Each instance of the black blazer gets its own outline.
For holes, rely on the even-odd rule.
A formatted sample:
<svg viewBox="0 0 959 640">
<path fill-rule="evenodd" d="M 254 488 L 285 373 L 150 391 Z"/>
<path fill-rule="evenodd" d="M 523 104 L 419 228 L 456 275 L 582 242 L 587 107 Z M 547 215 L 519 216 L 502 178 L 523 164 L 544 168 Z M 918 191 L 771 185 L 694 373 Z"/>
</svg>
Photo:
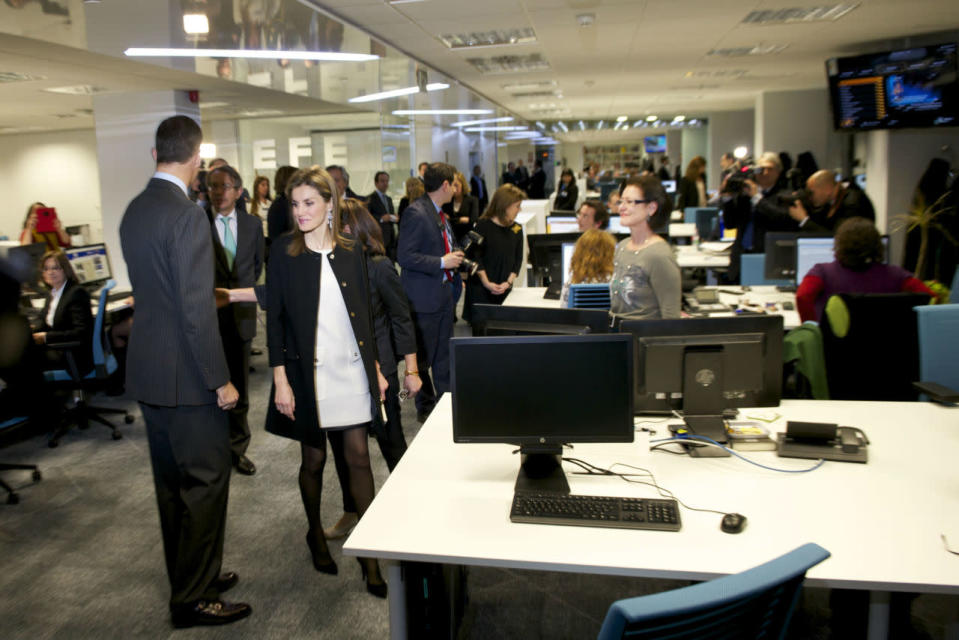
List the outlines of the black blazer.
<svg viewBox="0 0 959 640">
<path fill-rule="evenodd" d="M 578 197 L 578 188 L 575 181 L 570 182 L 568 186 L 560 181 L 557 190 L 552 209 L 554 210 L 573 211 L 575 207 Z"/>
<path fill-rule="evenodd" d="M 279 236 L 293 229 L 293 221 L 289 201 L 284 194 L 280 193 L 273 201 L 267 213 L 268 232 L 271 242 L 276 240 Z"/>
<path fill-rule="evenodd" d="M 383 235 L 384 246 L 390 258 L 395 260 L 396 254 L 397 230 L 397 224 L 393 222 L 382 222 L 381 217 L 388 214 L 393 216 L 395 212 L 392 200 L 389 196 L 386 197 L 387 205 L 385 207 L 377 192 L 375 191 L 367 196 L 367 208 L 369 212 L 379 224 Z"/>
<path fill-rule="evenodd" d="M 416 344 L 414 327 L 411 319 L 409 303 L 394 265 L 385 255 L 367 255 L 367 266 L 371 284 L 371 304 L 380 368 L 384 376 L 397 372 L 397 361 L 405 355 L 416 353 Z"/>
<path fill-rule="evenodd" d="M 479 217 L 479 203 L 477 199 L 471 195 L 464 195 L 459 213 L 454 213 L 452 201 L 444 205 L 442 209 L 449 219 L 455 237 L 458 243 L 461 243 L 461 239 L 474 227 Z M 457 221 L 462 217 L 469 217 L 469 223 L 461 223 Z"/>
<path fill-rule="evenodd" d="M 319 427 L 314 380 L 315 372 L 316 333 L 322 257 L 318 254 L 307 251 L 293 258 L 286 252 L 293 236 L 287 235 L 275 241 L 272 246 L 267 278 L 267 340 L 270 367 L 283 365 L 295 398 L 295 420 L 291 420 L 279 412 L 275 405 L 275 386 L 271 390 L 266 422 L 266 431 L 316 446 L 323 442 Z M 374 415 L 378 409 L 379 389 L 375 366 L 377 358 L 370 301 L 370 286 L 364 252 L 355 241 L 352 248 L 336 246 L 329 257 L 336 279 L 339 283 L 368 378 Z"/>
<path fill-rule="evenodd" d="M 232 270 L 228 265 L 226 254 L 220 242 L 218 226 L 215 213 L 211 217 L 211 237 L 214 255 L 214 283 L 216 287 L 229 289 L 253 287 L 261 274 L 264 262 L 265 242 L 263 235 L 261 220 L 250 214 L 237 212 L 237 250 Z M 256 303 L 233 303 L 218 310 L 218 319 L 222 335 L 232 335 L 244 340 L 251 340 L 256 334 Z"/>
<path fill-rule="evenodd" d="M 545 199 L 546 197 L 545 191 L 546 175 L 544 170 L 540 169 L 535 169 L 529 180 L 528 185 L 527 193 L 530 199 Z"/>
<path fill-rule="evenodd" d="M 92 354 L 94 321 L 92 313 L 90 296 L 84 288 L 71 280 L 67 280 L 56 310 L 53 317 L 53 325 L 47 325 L 46 318 L 52 299 L 52 294 L 48 294 L 42 313 L 43 321 L 41 331 L 47 331 L 46 342 L 50 343 L 79 341 L 81 346 L 71 349 L 80 374 L 85 374 L 93 368 L 93 358 Z"/>
<path fill-rule="evenodd" d="M 700 203 L 698 190 L 696 182 L 683 177 L 679 183 L 677 191 L 677 208 L 681 211 L 686 207 L 704 207 L 707 203 Z"/>
<path fill-rule="evenodd" d="M 470 181 L 472 195 L 477 198 L 479 205 L 479 210 L 481 214 L 485 210 L 489 200 L 489 195 L 484 178 L 473 175 Z"/>
<path fill-rule="evenodd" d="M 446 298 L 450 296 L 450 291 L 444 284 L 444 272 L 441 266 L 441 259 L 446 253 L 442 232 L 443 225 L 434 205 L 427 194 L 412 202 L 405 211 L 400 223 L 400 231 L 397 257 L 401 270 L 401 281 L 415 312 L 424 313 L 432 313 L 440 310 Z M 459 277 L 454 271 L 454 278 Z"/>
<path fill-rule="evenodd" d="M 215 390 L 230 380 L 218 325 L 213 292 L 213 253 L 208 219 L 204 211 L 189 199 L 178 186 L 167 180 L 152 178 L 144 191 L 131 201 L 122 218 L 119 231 L 122 248 L 136 302 L 136 318 L 128 346 L 126 389 L 137 401 L 160 406 L 201 405 L 216 403 Z"/>
</svg>

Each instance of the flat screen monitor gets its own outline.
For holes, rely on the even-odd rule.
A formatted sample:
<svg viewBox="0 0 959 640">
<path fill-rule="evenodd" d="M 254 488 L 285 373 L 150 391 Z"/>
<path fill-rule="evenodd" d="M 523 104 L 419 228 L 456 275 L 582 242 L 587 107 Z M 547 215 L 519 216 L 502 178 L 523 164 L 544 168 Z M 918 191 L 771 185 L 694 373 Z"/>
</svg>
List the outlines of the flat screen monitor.
<svg viewBox="0 0 959 640">
<path fill-rule="evenodd" d="M 662 184 L 667 194 L 675 194 L 677 189 L 677 184 L 675 180 L 663 180 Z"/>
<path fill-rule="evenodd" d="M 629 228 L 622 226 L 619 215 L 609 216 L 609 222 L 608 226 L 606 230 L 611 233 L 618 234 L 624 234 L 626 235 L 631 234 Z"/>
<path fill-rule="evenodd" d="M 551 215 L 546 217 L 547 227 L 547 233 L 554 234 L 579 233 L 579 228 L 577 220 L 575 215 Z"/>
<path fill-rule="evenodd" d="M 644 136 L 644 149 L 646 153 L 662 153 L 666 152 L 666 134 L 657 134 L 659 135 Z"/>
<path fill-rule="evenodd" d="M 81 285 L 96 285 L 101 284 L 112 278 L 112 273 L 106 246 L 102 243 L 69 248 L 64 251 Z"/>
<path fill-rule="evenodd" d="M 796 282 L 801 283 L 804 278 L 815 264 L 832 262 L 834 258 L 834 238 L 799 236 L 796 241 Z M 889 249 L 889 236 L 885 235 L 881 237 L 883 245 L 883 262 L 888 263 Z"/>
<path fill-rule="evenodd" d="M 612 192 L 618 192 L 621 185 L 621 180 L 610 180 L 608 181 L 603 181 L 599 183 L 600 199 L 603 202 L 607 202 L 609 197 Z"/>
<path fill-rule="evenodd" d="M 571 260 L 575 247 L 575 243 L 570 242 L 562 244 L 562 283 L 564 287 L 568 284 L 571 276 Z"/>
<path fill-rule="evenodd" d="M 757 315 L 746 317 L 725 317 L 632 321 L 621 322 L 620 331 L 631 334 L 634 340 L 635 394 L 634 408 L 637 413 L 668 413 L 682 411 L 687 427 L 694 432 L 720 442 L 726 441 L 723 413 L 741 407 L 779 406 L 782 380 L 783 318 L 777 315 Z M 707 455 L 719 450 L 704 448 L 695 450 Z"/>
<path fill-rule="evenodd" d="M 38 291 L 41 280 L 40 262 L 48 247 L 45 241 L 26 245 L 11 247 L 7 250 L 7 258 L 11 264 L 13 271 L 26 289 L 32 291 Z"/>
<path fill-rule="evenodd" d="M 765 253 L 764 264 L 764 278 L 768 280 L 787 280 L 796 283 L 796 242 L 798 237 L 817 237 L 832 240 L 831 236 L 820 234 L 803 234 L 796 232 L 769 232 L 765 235 L 764 248 Z"/>
<path fill-rule="evenodd" d="M 591 309 L 581 309 L 475 304 L 472 308 L 471 326 L 474 336 L 556 335 L 570 335 L 603 334 L 609 331 L 610 319 L 607 310 Z"/>
<path fill-rule="evenodd" d="M 633 442 L 633 342 L 630 336 L 616 334 L 583 336 L 454 338 L 450 342 L 451 387 L 453 410 L 453 440 L 457 443 L 502 443 L 520 446 L 524 460 L 517 482 L 517 490 L 569 491 L 559 460 L 564 444 L 588 442 Z M 590 380 L 589 393 L 583 393 L 582 380 Z"/>
<path fill-rule="evenodd" d="M 935 45 L 826 60 L 826 67 L 833 113 L 834 127 L 838 130 L 865 130 L 890 128 L 956 126 L 959 122 L 959 79 L 957 75 L 957 46 L 954 42 Z"/>
<path fill-rule="evenodd" d="M 534 278 L 538 281 L 543 281 L 547 287 L 547 298 L 558 299 L 560 295 L 563 277 L 562 246 L 566 243 L 575 243 L 580 235 L 577 226 L 574 232 L 541 234 L 527 234 L 527 241 L 529 249 L 528 256 L 529 261 L 532 266 Z"/>
</svg>

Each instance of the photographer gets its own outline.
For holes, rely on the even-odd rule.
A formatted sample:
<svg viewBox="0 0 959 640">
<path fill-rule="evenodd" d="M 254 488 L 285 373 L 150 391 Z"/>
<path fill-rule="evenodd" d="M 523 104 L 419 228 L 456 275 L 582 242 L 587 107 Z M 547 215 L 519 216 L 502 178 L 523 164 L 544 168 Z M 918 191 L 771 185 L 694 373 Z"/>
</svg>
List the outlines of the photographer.
<svg viewBox="0 0 959 640">
<path fill-rule="evenodd" d="M 805 232 L 816 233 L 833 233 L 840 223 L 849 218 L 860 217 L 875 221 L 875 215 L 873 206 L 867 195 L 851 182 L 837 182 L 835 173 L 828 170 L 820 170 L 810 176 L 806 183 L 806 189 L 789 208 L 789 216 L 797 222 L 800 229 Z"/>
<path fill-rule="evenodd" d="M 485 239 L 475 259 L 479 266 L 477 272 L 469 280 L 464 316 L 469 321 L 468 315 L 471 304 L 503 304 L 522 266 L 523 245 L 524 241 L 522 227 L 514 221 L 527 194 L 514 185 L 503 185 L 497 189 L 475 229 Z"/>
</svg>

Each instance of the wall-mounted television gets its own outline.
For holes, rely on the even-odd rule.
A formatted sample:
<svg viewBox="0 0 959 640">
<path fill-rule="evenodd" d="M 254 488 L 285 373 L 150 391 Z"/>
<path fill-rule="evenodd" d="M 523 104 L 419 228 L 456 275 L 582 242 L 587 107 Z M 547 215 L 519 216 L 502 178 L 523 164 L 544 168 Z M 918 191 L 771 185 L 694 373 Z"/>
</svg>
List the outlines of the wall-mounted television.
<svg viewBox="0 0 959 640">
<path fill-rule="evenodd" d="M 957 44 L 948 43 L 851 57 L 829 59 L 826 63 L 834 123 L 836 130 L 864 130 L 893 128 L 955 126 L 959 125 L 959 79 L 957 75 Z"/>
<path fill-rule="evenodd" d="M 644 136 L 644 148 L 646 153 L 662 153 L 666 152 L 666 134 L 661 134 L 659 135 Z"/>
</svg>

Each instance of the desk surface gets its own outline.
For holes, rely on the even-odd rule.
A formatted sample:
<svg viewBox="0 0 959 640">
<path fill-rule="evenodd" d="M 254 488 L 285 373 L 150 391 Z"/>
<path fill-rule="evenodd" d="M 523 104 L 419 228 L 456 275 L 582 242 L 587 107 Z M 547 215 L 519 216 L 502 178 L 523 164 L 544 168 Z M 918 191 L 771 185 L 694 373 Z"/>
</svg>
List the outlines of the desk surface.
<svg viewBox="0 0 959 640">
<path fill-rule="evenodd" d="M 959 557 L 945 552 L 939 534 L 959 531 L 959 476 L 954 471 L 959 452 L 959 410 L 928 403 L 898 403 L 785 401 L 781 407 L 755 410 L 765 415 L 778 414 L 794 419 L 855 425 L 863 429 L 871 441 L 868 465 L 831 462 L 808 474 L 786 474 L 763 470 L 735 458 L 694 459 L 649 451 L 645 434 L 637 433 L 637 443 L 580 445 L 565 454 L 600 465 L 622 462 L 652 470 L 659 484 L 691 506 L 743 513 L 749 520 L 744 532 L 735 536 L 719 531 L 721 515 L 682 510 L 683 530 L 677 533 L 510 523 L 509 513 L 519 460 L 509 445 L 453 444 L 450 395 L 446 393 L 344 546 L 345 554 L 387 559 L 660 578 L 707 579 L 745 570 L 812 540 L 829 550 L 833 556 L 810 571 L 807 580 L 814 586 L 959 594 Z M 573 493 L 646 497 L 657 497 L 653 488 L 609 477 L 568 476 Z M 812 461 L 779 458 L 772 452 L 749 452 L 751 458 L 779 468 L 806 469 Z M 660 438 L 666 431 L 665 421 L 652 426 Z M 785 430 L 785 418 L 770 425 L 773 431 Z M 568 474 L 576 468 L 565 463 Z"/>
</svg>

